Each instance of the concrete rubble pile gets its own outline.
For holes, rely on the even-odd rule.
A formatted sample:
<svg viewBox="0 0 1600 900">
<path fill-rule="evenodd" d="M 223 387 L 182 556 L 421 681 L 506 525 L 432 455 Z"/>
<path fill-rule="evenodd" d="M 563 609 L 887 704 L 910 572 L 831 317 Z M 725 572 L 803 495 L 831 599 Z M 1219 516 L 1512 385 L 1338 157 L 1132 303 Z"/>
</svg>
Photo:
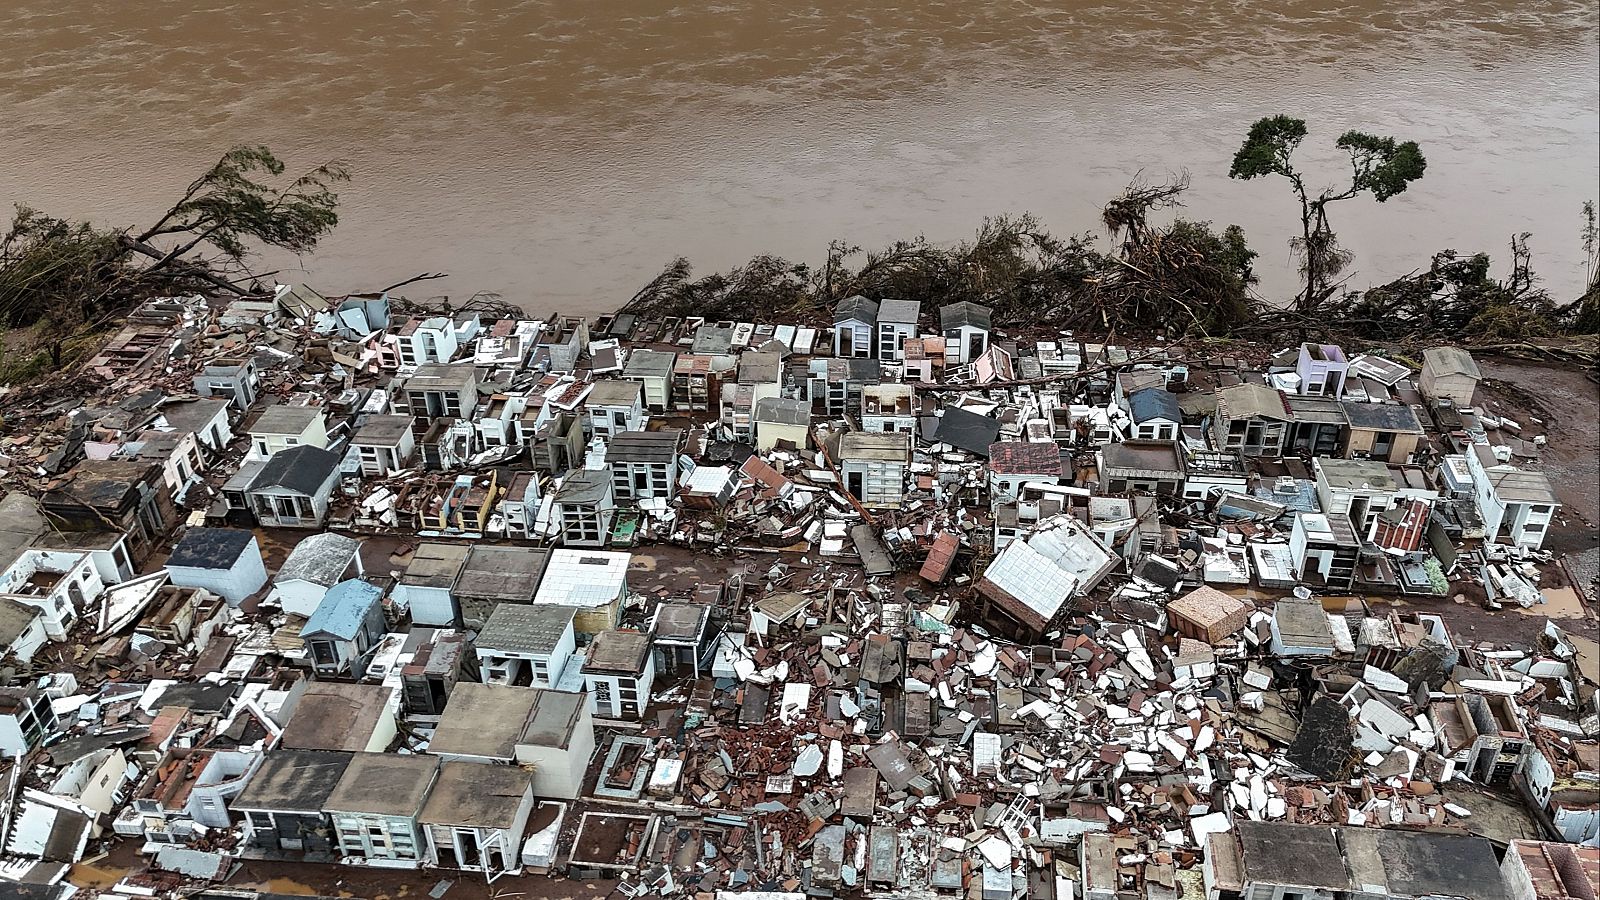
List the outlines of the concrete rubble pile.
<svg viewBox="0 0 1600 900">
<path fill-rule="evenodd" d="M 1237 637 L 1217 646 L 1095 616 L 1074 618 L 1053 646 L 1022 646 L 928 620 L 930 628 L 882 625 L 903 615 L 869 612 L 852 626 L 818 617 L 823 591 L 817 590 L 786 633 L 733 659 L 731 685 L 718 691 L 707 720 L 685 725 L 684 742 L 662 741 L 659 758 L 682 759 L 688 809 L 675 809 L 668 819 L 736 822 L 740 833 L 716 855 L 634 883 L 640 893 L 690 895 L 729 884 L 793 891 L 867 886 L 922 891 L 1003 873 L 1025 892 L 1031 870 L 1075 882 L 1080 864 L 1071 839 L 1092 831 L 1131 840 L 1172 879 L 1196 872 L 1208 837 L 1237 819 L 1313 824 L 1465 827 L 1472 811 L 1447 799 L 1456 764 L 1440 754 L 1434 724 L 1409 700 L 1414 691 L 1400 677 L 1377 667 L 1325 667 L 1311 675 L 1343 696 L 1322 695 L 1309 710 L 1336 718 L 1346 733 L 1308 735 L 1298 729 L 1278 684 L 1305 672 L 1275 672 L 1258 641 Z M 898 834 L 902 854 L 881 883 L 872 878 L 871 835 L 886 827 Z"/>
</svg>

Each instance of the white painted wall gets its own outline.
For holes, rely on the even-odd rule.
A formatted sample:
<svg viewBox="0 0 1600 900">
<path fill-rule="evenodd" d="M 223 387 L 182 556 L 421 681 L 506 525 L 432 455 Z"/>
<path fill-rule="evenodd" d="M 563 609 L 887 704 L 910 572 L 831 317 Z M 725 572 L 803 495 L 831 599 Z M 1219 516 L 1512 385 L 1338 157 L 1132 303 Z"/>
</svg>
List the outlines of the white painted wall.
<svg viewBox="0 0 1600 900">
<path fill-rule="evenodd" d="M 596 745 L 593 721 L 590 711 L 585 705 L 565 749 L 524 744 L 518 744 L 514 750 L 517 765 L 532 767 L 534 794 L 541 798 L 575 799 L 580 796 L 585 774 Z"/>
<path fill-rule="evenodd" d="M 408 608 L 414 624 L 432 626 L 453 626 L 458 614 L 456 603 L 448 589 L 400 584 L 394 588 L 392 595 L 397 603 Z"/>
<path fill-rule="evenodd" d="M 327 450 L 329 440 L 323 418 L 319 416 L 312 420 L 299 435 L 251 434 L 251 448 L 248 458 L 255 460 L 266 460 L 276 453 L 294 446 L 309 444 Z"/>
<path fill-rule="evenodd" d="M 589 711 L 595 715 L 610 718 L 639 718 L 644 708 L 649 704 L 654 675 L 654 653 L 646 655 L 643 669 L 637 678 L 604 674 L 584 673 L 587 692 L 587 704 Z M 625 714 L 621 692 L 625 688 L 635 692 L 634 712 Z M 597 690 L 603 683 L 607 688 L 610 701 L 602 701 L 597 695 Z"/>
<path fill-rule="evenodd" d="M 42 615 L 34 618 L 18 637 L 10 644 L 9 651 L 17 660 L 27 664 L 49 639 Z"/>
<path fill-rule="evenodd" d="M 809 436 L 809 424 L 789 424 L 773 422 L 757 422 L 755 426 L 757 449 L 763 451 L 769 451 L 775 448 L 778 441 L 785 440 L 792 442 L 797 448 L 806 448 Z"/>
<path fill-rule="evenodd" d="M 0 592 L 19 602 L 39 609 L 43 615 L 46 632 L 52 640 L 64 640 L 85 609 L 104 591 L 105 584 L 89 553 L 80 552 L 28 549 L 0 576 Z M 28 581 L 40 573 L 52 573 L 61 575 L 48 592 L 41 593 L 29 586 Z"/>
<path fill-rule="evenodd" d="M 275 581 L 271 595 L 281 606 L 285 612 L 308 618 L 313 614 L 326 595 L 328 587 L 299 579 Z"/>
<path fill-rule="evenodd" d="M 570 621 L 562 636 L 550 654 L 516 653 L 497 649 L 491 646 L 478 646 L 476 650 L 482 681 L 487 684 L 510 684 L 519 670 L 532 672 L 531 687 L 551 689 L 560 682 L 562 675 L 571 659 L 575 649 L 575 633 Z M 499 660 L 513 660 L 513 665 L 506 668 L 504 677 L 492 669 L 493 662 Z M 535 662 L 543 662 L 545 673 L 541 678 Z"/>
<path fill-rule="evenodd" d="M 267 581 L 267 575 L 257 539 L 253 538 L 231 568 L 227 570 L 168 565 L 167 569 L 172 583 L 178 586 L 205 589 L 225 599 L 231 606 L 238 607 L 241 602 L 264 587 Z"/>
</svg>

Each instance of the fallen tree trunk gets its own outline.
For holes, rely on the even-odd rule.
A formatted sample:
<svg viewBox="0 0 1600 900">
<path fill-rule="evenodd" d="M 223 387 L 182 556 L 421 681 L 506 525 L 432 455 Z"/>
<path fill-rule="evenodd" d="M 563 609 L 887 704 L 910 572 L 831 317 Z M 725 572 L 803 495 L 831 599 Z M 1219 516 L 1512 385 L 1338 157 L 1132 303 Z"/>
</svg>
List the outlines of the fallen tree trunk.
<svg viewBox="0 0 1600 900">
<path fill-rule="evenodd" d="M 1539 344 L 1528 342 L 1476 343 L 1469 342 L 1465 346 L 1469 349 L 1485 353 L 1505 355 L 1526 359 L 1540 359 L 1553 362 L 1582 365 L 1592 368 L 1600 365 L 1600 351 L 1574 347 Z"/>
<path fill-rule="evenodd" d="M 198 279 L 236 296 L 247 296 L 254 293 L 225 279 L 203 266 L 184 260 L 176 258 L 151 245 L 123 235 L 118 242 L 125 250 L 157 260 L 157 264 L 144 271 L 154 274 L 165 268 L 174 269 L 177 274 Z"/>
</svg>

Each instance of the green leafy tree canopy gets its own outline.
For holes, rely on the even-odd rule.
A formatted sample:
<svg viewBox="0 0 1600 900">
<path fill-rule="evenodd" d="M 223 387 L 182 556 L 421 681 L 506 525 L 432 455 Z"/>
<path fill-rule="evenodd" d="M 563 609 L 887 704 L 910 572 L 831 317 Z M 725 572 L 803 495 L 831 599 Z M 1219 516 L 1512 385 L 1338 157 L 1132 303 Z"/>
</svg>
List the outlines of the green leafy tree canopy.
<svg viewBox="0 0 1600 900">
<path fill-rule="evenodd" d="M 1248 180 L 1271 175 L 1287 178 L 1301 207 L 1301 235 L 1290 242 L 1300 260 L 1304 286 L 1296 302 L 1301 312 L 1311 312 L 1338 288 L 1337 276 L 1347 266 L 1351 256 L 1341 248 L 1327 218 L 1327 205 L 1369 193 L 1379 203 L 1405 192 L 1426 171 L 1426 160 L 1417 143 L 1351 130 L 1340 136 L 1334 144 L 1346 153 L 1351 167 L 1349 184 L 1312 193 L 1306 186 L 1306 175 L 1294 165 L 1293 155 L 1309 134 L 1305 120 L 1278 114 L 1255 121 L 1234 157 L 1229 172 L 1231 179 Z"/>
</svg>

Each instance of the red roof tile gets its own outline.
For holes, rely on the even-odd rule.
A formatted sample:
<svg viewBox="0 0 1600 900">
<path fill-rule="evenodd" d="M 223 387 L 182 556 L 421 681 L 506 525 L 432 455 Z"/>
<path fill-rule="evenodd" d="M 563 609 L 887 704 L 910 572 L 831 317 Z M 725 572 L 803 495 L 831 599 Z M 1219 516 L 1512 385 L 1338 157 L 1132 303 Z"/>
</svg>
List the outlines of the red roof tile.
<svg viewBox="0 0 1600 900">
<path fill-rule="evenodd" d="M 989 469 L 996 474 L 1039 474 L 1060 476 L 1062 469 L 1059 446 L 1053 442 L 1000 441 L 989 445 Z"/>
<path fill-rule="evenodd" d="M 947 532 L 938 535 L 920 571 L 921 578 L 934 583 L 940 583 L 947 577 L 959 546 L 959 539 L 953 534 Z"/>
</svg>

